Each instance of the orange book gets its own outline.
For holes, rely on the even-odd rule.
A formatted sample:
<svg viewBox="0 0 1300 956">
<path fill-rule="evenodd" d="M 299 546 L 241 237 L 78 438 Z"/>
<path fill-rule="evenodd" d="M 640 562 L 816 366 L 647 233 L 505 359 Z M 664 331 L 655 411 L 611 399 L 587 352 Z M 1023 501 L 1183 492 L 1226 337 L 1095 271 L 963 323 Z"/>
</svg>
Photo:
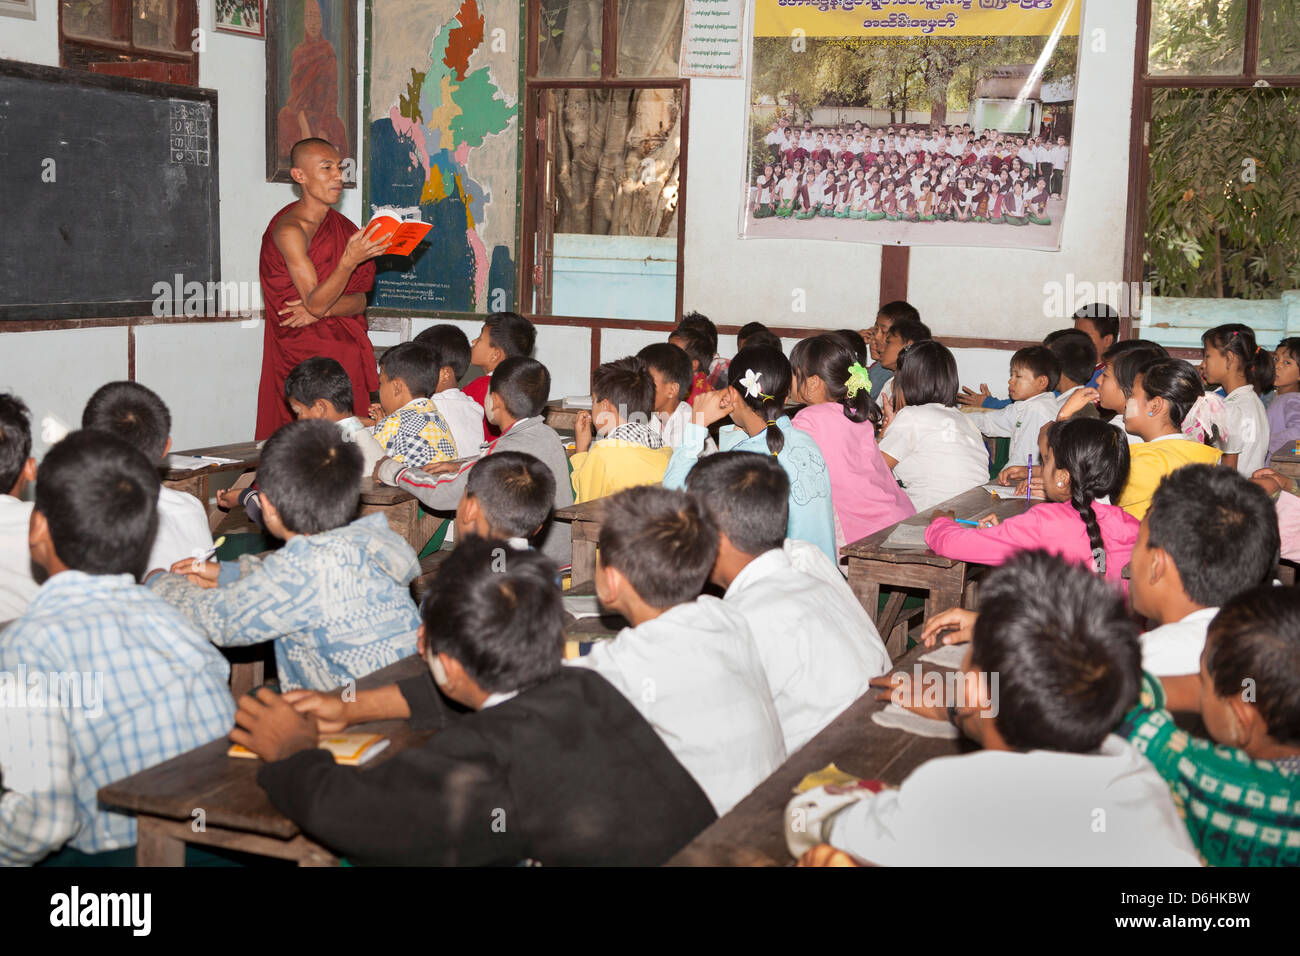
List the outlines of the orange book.
<svg viewBox="0 0 1300 956">
<path fill-rule="evenodd" d="M 384 735 L 365 733 L 340 733 L 336 734 L 323 735 L 319 738 L 318 747 L 331 753 L 336 763 L 349 766 L 358 766 L 364 764 L 387 747 L 390 741 Z M 258 759 L 256 754 L 239 744 L 232 744 L 227 751 L 227 756 L 249 759 Z"/>
<path fill-rule="evenodd" d="M 365 227 L 367 231 L 377 223 L 382 224 L 374 236 L 375 240 L 388 239 L 388 244 L 382 254 L 407 256 L 411 254 L 432 228 L 432 225 L 418 220 L 403 220 L 399 212 L 390 208 L 380 208 Z"/>
</svg>

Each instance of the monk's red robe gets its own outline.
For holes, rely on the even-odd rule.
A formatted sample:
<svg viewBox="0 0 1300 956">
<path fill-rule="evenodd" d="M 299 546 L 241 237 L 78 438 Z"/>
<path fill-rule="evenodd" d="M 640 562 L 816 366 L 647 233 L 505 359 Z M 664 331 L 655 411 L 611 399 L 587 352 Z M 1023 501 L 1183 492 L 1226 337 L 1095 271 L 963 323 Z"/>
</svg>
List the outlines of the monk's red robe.
<svg viewBox="0 0 1300 956">
<path fill-rule="evenodd" d="M 304 39 L 295 49 L 292 56 L 289 97 L 278 115 L 278 145 L 280 158 L 288 158 L 293 144 L 304 138 L 299 119 L 299 112 L 305 113 L 312 136 L 322 138 L 334 145 L 344 159 L 350 155 L 350 147 L 344 125 L 338 113 L 338 70 L 336 52 L 326 38 L 316 40 Z"/>
<path fill-rule="evenodd" d="M 284 382 L 290 370 L 309 357 L 322 356 L 337 360 L 349 376 L 354 389 L 354 413 L 365 417 L 370 403 L 370 393 L 378 388 L 377 366 L 364 314 L 323 318 L 313 325 L 296 328 L 283 328 L 278 323 L 288 316 L 277 315 L 288 301 L 303 298 L 294 285 L 283 255 L 274 243 L 273 233 L 276 223 L 295 203 L 282 208 L 274 217 L 263 235 L 259 269 L 266 318 L 261 382 L 259 390 L 256 440 L 264 439 L 292 419 L 284 394 Z M 351 221 L 331 208 L 312 239 L 307 250 L 320 282 L 326 281 L 338 264 L 349 239 L 358 229 Z M 361 264 L 351 276 L 343 294 L 366 293 L 373 289 L 375 269 L 374 260 Z"/>
</svg>

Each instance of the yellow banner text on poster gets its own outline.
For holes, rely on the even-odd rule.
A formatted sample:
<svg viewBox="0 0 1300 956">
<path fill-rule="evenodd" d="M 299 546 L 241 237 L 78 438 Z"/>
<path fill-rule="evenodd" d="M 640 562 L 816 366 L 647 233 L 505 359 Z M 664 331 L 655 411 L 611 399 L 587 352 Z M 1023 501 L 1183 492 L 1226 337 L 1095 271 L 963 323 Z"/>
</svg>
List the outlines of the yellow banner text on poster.
<svg viewBox="0 0 1300 956">
<path fill-rule="evenodd" d="M 817 36 L 850 37 L 1050 36 L 1064 20 L 1062 35 L 1078 35 L 1082 0 L 757 0 L 754 35 L 760 37 Z"/>
</svg>

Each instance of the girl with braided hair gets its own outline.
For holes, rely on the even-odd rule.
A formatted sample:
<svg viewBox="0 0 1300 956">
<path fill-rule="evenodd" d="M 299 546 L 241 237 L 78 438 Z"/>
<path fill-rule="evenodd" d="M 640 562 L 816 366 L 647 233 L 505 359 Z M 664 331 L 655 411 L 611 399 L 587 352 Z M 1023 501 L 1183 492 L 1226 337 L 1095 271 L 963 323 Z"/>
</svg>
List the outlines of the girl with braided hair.
<svg viewBox="0 0 1300 956">
<path fill-rule="evenodd" d="M 1038 443 L 1047 502 L 1035 505 L 1022 514 L 1000 521 L 992 513 L 978 520 L 979 527 L 962 527 L 949 512 L 936 512 L 924 536 L 931 550 L 947 558 L 999 566 L 1021 551 L 1040 549 L 1080 564 L 1112 581 L 1119 582 L 1139 533 L 1139 521 L 1109 501 L 1120 493 L 1128 477 L 1130 456 L 1127 440 L 1111 425 L 1095 418 L 1052 422 L 1041 429 Z"/>
</svg>

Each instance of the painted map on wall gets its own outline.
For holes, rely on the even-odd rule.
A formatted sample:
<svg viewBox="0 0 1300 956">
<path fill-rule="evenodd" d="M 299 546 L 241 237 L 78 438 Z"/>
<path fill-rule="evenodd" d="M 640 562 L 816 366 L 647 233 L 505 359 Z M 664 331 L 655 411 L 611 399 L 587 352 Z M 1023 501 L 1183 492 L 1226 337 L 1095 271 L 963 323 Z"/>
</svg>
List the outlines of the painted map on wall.
<svg viewBox="0 0 1300 956">
<path fill-rule="evenodd" d="M 371 306 L 412 312 L 449 311 L 480 313 L 513 308 L 518 176 L 518 97 L 519 5 L 513 0 L 370 0 L 368 14 L 368 95 L 366 125 L 366 220 L 378 207 L 390 207 L 434 225 L 426 241 L 410 258 L 381 258 Z"/>
</svg>

